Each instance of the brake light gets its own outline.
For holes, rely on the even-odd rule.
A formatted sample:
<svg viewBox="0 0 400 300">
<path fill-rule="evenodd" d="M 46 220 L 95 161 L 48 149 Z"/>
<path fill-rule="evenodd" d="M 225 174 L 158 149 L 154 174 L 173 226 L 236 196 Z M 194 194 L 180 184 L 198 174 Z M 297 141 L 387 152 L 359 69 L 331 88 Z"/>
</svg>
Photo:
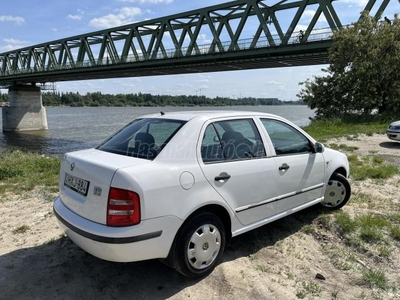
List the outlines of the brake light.
<svg viewBox="0 0 400 300">
<path fill-rule="evenodd" d="M 107 225 L 115 227 L 129 226 L 134 225 L 140 223 L 140 199 L 138 194 L 134 192 L 122 189 L 115 188 L 111 187 L 109 194 L 107 208 Z"/>
</svg>

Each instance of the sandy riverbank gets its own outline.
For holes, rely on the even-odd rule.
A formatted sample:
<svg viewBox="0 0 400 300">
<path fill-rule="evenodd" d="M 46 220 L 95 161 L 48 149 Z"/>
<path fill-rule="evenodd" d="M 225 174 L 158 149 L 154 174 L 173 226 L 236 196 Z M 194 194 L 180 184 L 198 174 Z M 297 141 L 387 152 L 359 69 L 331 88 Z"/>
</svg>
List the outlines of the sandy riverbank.
<svg viewBox="0 0 400 300">
<path fill-rule="evenodd" d="M 347 246 L 338 235 L 322 226 L 320 222 L 321 213 L 314 209 L 309 209 L 263 227 L 234 239 L 228 244 L 223 261 L 209 277 L 198 281 L 188 280 L 156 260 L 123 264 L 105 262 L 85 253 L 67 239 L 60 229 L 52 211 L 52 203 L 47 195 L 35 191 L 19 196 L 11 194 L 4 196 L 0 204 L 0 299 L 209 299 L 300 299 L 304 294 L 304 299 L 400 299 L 400 290 L 388 292 L 368 287 L 362 283 L 362 272 L 367 268 L 383 270 L 390 282 L 400 287 L 400 255 L 399 244 L 391 249 L 390 257 L 380 257 L 370 253 L 360 253 Z M 388 209 L 400 211 L 400 176 L 396 176 L 383 182 L 374 180 L 352 181 L 353 193 L 373 195 L 372 200 L 381 203 L 372 207 L 351 201 L 342 209 L 351 214 L 362 214 L 385 213 Z M 362 136 L 352 140 L 344 138 L 327 142 L 359 147 L 352 154 L 364 155 L 369 154 L 380 155 L 400 166 L 400 143 L 391 142 L 384 135 Z M 325 276 L 325 280 L 315 279 L 317 272 Z M 355 257 L 351 260 L 345 260 L 350 254 Z"/>
</svg>

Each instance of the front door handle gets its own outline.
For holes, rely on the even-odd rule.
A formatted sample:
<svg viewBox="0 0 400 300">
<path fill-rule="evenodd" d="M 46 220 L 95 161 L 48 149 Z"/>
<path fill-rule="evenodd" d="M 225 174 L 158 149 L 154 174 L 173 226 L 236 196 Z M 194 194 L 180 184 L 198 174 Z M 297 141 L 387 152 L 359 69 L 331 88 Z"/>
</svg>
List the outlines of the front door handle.
<svg viewBox="0 0 400 300">
<path fill-rule="evenodd" d="M 283 163 L 279 168 L 280 171 L 287 170 L 291 167 L 285 163 Z"/>
<path fill-rule="evenodd" d="M 222 181 L 227 180 L 231 178 L 231 175 L 227 174 L 229 173 L 223 172 L 221 173 L 213 179 L 216 181 Z"/>
</svg>

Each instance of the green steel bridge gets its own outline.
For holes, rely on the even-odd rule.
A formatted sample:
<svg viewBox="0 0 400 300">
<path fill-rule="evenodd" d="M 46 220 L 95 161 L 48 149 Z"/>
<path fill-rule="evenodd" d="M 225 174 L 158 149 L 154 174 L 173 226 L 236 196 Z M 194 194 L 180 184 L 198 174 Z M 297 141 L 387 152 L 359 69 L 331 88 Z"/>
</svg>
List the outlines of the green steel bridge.
<svg viewBox="0 0 400 300">
<path fill-rule="evenodd" d="M 7 52 L 0 54 L 0 86 L 91 79 L 146 76 L 251 69 L 311 65 L 327 63 L 328 49 L 332 44 L 332 33 L 344 27 L 334 7 L 335 0 L 239 0 L 156 19 L 131 24 L 49 42 Z M 369 0 L 363 10 L 373 11 L 378 19 L 390 2 L 396 2 L 400 0 Z M 301 36 L 297 29 L 300 21 L 307 11 L 315 12 Z M 294 12 L 288 26 L 283 26 L 282 16 L 289 10 Z M 326 28 L 317 28 L 317 22 L 323 19 L 330 26 Z M 211 37 L 207 43 L 201 42 L 205 36 Z"/>
</svg>

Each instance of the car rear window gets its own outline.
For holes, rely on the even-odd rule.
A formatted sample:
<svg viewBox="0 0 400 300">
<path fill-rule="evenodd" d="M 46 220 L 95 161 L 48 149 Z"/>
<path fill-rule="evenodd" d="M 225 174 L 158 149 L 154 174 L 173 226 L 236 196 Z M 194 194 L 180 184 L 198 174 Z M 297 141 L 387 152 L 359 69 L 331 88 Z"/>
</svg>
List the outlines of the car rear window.
<svg viewBox="0 0 400 300">
<path fill-rule="evenodd" d="M 102 151 L 123 155 L 142 158 L 151 160 L 155 158 L 172 138 L 186 122 L 185 121 L 177 120 L 150 118 L 143 119 L 137 119 L 128 124 L 119 131 L 95 148 Z"/>
</svg>

